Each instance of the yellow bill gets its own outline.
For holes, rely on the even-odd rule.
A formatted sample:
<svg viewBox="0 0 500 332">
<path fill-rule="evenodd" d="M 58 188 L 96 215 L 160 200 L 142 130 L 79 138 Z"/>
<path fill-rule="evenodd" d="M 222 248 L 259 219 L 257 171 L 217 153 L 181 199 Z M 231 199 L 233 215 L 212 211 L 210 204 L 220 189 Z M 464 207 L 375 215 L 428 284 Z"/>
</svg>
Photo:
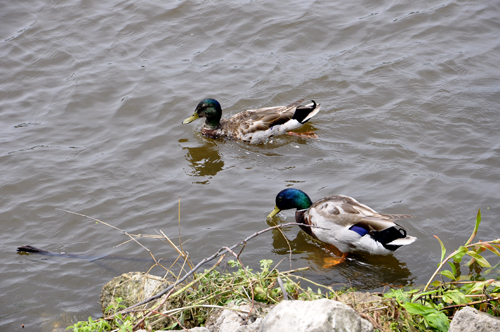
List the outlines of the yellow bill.
<svg viewBox="0 0 500 332">
<path fill-rule="evenodd" d="M 280 209 L 276 206 L 275 206 L 274 210 L 268 215 L 266 219 L 272 218 L 273 217 L 282 210 Z"/>
<path fill-rule="evenodd" d="M 196 111 L 192 116 L 186 119 L 182 122 L 182 124 L 186 124 L 190 123 L 199 118 L 199 116 Z"/>
</svg>

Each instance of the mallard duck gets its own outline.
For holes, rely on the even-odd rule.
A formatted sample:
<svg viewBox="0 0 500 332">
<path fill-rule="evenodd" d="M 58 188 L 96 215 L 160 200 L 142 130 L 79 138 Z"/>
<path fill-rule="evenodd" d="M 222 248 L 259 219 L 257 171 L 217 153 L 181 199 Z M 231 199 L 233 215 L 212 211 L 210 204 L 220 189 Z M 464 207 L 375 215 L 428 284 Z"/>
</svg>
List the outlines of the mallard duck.
<svg viewBox="0 0 500 332">
<path fill-rule="evenodd" d="M 221 119 L 222 110 L 218 101 L 214 99 L 203 99 L 197 106 L 193 115 L 183 121 L 183 125 L 189 123 L 199 118 L 205 117 L 206 119 L 201 131 L 203 135 L 214 138 L 221 138 L 236 139 L 254 144 L 262 142 L 272 136 L 284 134 L 286 131 L 297 129 L 317 114 L 320 109 L 320 105 L 313 101 L 307 105 L 300 104 L 306 100 L 304 99 L 299 100 L 287 106 L 278 106 L 247 110 L 239 113 L 228 119 Z"/>
<path fill-rule="evenodd" d="M 404 245 L 412 244 L 417 238 L 408 235 L 404 228 L 393 221 L 397 219 L 408 218 L 413 216 L 398 214 L 382 214 L 350 197 L 341 195 L 325 197 L 313 203 L 307 194 L 297 189 L 290 188 L 280 191 L 276 197 L 276 207 L 266 218 L 271 218 L 282 210 L 297 208 L 295 218 L 297 223 L 318 227 L 300 226 L 303 231 L 322 242 L 333 245 L 341 251 L 344 259 L 348 252 L 367 252 L 372 254 L 387 255 Z"/>
</svg>

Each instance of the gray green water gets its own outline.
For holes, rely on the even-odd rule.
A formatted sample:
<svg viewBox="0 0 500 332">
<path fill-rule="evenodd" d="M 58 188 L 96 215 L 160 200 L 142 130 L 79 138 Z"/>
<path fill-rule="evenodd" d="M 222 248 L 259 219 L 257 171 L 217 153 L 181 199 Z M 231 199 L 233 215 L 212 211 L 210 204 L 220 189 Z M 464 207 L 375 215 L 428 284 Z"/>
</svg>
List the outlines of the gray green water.
<svg viewBox="0 0 500 332">
<path fill-rule="evenodd" d="M 288 262 L 288 245 L 278 231 L 264 234 L 248 243 L 242 256 L 244 263 L 256 269 L 260 259 L 284 260 L 282 268 L 310 266 L 307 277 L 337 287 L 352 285 L 364 290 L 381 290 L 386 285 L 400 286 L 425 283 L 437 265 L 441 250 L 433 235 L 438 235 L 451 250 L 468 239 L 478 207 L 482 209 L 484 219 L 478 236 L 483 239 L 499 238 L 500 164 L 500 3 L 493 1 L 201 1 L 52 1 L 28 0 L 0 4 L 0 253 L 0 330 L 5 331 L 31 331 L 60 331 L 76 321 L 100 316 L 99 295 L 102 285 L 121 272 L 148 270 L 150 263 L 130 261 L 96 262 L 16 254 L 16 246 L 28 244 L 55 251 L 101 255 L 107 253 L 148 258 L 148 252 L 133 242 L 113 248 L 127 239 L 119 232 L 88 219 L 55 210 L 61 208 L 94 217 L 132 233 L 155 234 L 158 229 L 176 240 L 178 236 L 178 201 L 181 196 L 181 221 L 183 245 L 195 262 L 268 226 L 264 218 L 272 210 L 276 193 L 287 186 L 306 191 L 313 200 L 332 194 L 350 195 L 380 212 L 413 214 L 415 218 L 401 222 L 418 241 L 388 257 L 352 256 L 346 263 L 333 268 L 322 268 L 322 260 L 330 253 L 295 228 L 284 231 L 294 252 Z M 182 126 L 180 122 L 191 114 L 199 100 L 209 96 L 220 100 L 226 117 L 248 108 L 287 104 L 304 96 L 322 103 L 322 111 L 301 130 L 313 130 L 320 138 L 278 137 L 263 145 L 251 146 L 236 142 L 216 141 L 199 136 L 200 122 Z M 160 241 L 143 239 L 142 243 L 158 257 L 175 258 L 174 250 Z M 293 211 L 283 212 L 282 221 L 293 221 Z"/>
</svg>

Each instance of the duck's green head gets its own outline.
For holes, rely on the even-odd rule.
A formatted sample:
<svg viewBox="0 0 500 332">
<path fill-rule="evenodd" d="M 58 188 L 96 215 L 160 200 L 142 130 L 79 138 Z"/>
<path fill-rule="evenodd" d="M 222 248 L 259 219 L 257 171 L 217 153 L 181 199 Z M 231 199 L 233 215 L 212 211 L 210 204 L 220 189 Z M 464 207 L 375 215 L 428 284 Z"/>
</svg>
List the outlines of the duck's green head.
<svg viewBox="0 0 500 332">
<path fill-rule="evenodd" d="M 282 210 L 291 209 L 295 208 L 300 210 L 303 209 L 308 209 L 312 204 L 312 202 L 307 194 L 300 190 L 291 188 L 280 191 L 276 197 L 276 205 L 273 211 L 269 214 L 267 218 L 271 218 Z"/>
<path fill-rule="evenodd" d="M 183 121 L 183 125 L 184 124 L 190 123 L 199 118 L 206 117 L 205 126 L 210 129 L 214 129 L 218 127 L 222 113 L 221 107 L 218 101 L 214 99 L 209 98 L 201 101 L 197 106 L 193 115 Z"/>
</svg>

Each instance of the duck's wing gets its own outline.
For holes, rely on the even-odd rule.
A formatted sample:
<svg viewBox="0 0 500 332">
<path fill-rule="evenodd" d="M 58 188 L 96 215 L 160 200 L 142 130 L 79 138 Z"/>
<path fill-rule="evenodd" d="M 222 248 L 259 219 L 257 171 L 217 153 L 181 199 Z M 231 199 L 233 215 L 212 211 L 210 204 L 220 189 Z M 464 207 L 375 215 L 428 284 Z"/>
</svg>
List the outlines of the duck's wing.
<svg viewBox="0 0 500 332">
<path fill-rule="evenodd" d="M 292 119 L 297 108 L 305 99 L 301 99 L 289 105 L 269 107 L 249 110 L 238 114 L 230 119 L 240 123 L 240 129 L 244 135 L 253 132 L 266 130 L 273 126 L 284 124 Z"/>
<path fill-rule="evenodd" d="M 286 106 L 277 106 L 248 110 L 237 114 L 225 121 L 220 123 L 228 132 L 232 132 L 237 138 L 254 142 L 271 136 L 285 133 L 286 131 L 296 129 L 313 117 L 320 110 L 320 105 L 313 102 L 306 105 L 301 105 L 306 99 L 300 99 Z"/>
<path fill-rule="evenodd" d="M 381 214 L 369 207 L 348 196 L 338 195 L 323 198 L 313 204 L 308 211 L 308 216 L 315 225 L 326 227 L 333 224 L 337 227 L 349 228 L 354 225 L 357 225 L 371 231 L 381 231 L 396 225 L 401 227 L 392 220 L 411 217 L 410 215 L 395 215 Z M 317 223 L 319 221 L 321 225 Z"/>
</svg>

